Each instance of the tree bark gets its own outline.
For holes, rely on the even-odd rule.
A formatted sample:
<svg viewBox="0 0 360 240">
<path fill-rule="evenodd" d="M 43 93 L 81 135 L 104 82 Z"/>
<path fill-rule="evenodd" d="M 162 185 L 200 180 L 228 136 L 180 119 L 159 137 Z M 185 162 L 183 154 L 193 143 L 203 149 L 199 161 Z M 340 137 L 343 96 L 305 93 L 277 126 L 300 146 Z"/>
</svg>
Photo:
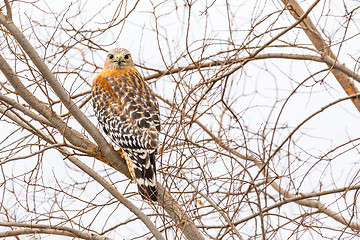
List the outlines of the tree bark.
<svg viewBox="0 0 360 240">
<path fill-rule="evenodd" d="M 336 68 L 334 68 L 335 63 L 338 62 L 337 58 L 331 50 L 330 46 L 326 42 L 317 29 L 310 18 L 311 17 L 306 17 L 300 24 L 302 28 L 314 46 L 320 53 L 331 70 L 332 73 L 349 97 L 350 96 L 355 95 L 359 93 L 359 91 L 352 81 L 349 76 L 344 73 Z M 293 17 L 297 20 L 304 14 L 303 10 L 296 0 L 281 0 L 285 6 L 289 11 Z M 351 99 L 358 111 L 360 111 L 360 97 Z"/>
</svg>

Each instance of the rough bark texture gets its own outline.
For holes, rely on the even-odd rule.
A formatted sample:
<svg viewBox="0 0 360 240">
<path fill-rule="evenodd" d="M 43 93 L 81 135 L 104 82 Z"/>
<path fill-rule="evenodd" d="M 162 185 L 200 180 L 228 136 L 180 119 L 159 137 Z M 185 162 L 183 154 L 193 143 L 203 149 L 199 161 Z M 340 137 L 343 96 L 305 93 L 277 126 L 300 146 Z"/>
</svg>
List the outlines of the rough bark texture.
<svg viewBox="0 0 360 240">
<path fill-rule="evenodd" d="M 337 62 L 337 58 L 331 50 L 330 46 L 326 42 L 311 20 L 310 17 L 306 17 L 300 24 L 306 34 L 310 40 L 317 50 L 321 53 L 324 58 L 329 57 Z M 352 81 L 349 76 L 339 70 L 334 68 L 332 64 L 327 63 L 332 73 L 337 80 L 348 96 L 354 95 L 359 93 L 359 91 L 356 87 Z M 301 7 L 296 0 L 282 0 L 282 1 L 291 14 L 295 19 L 299 19 L 304 13 L 303 9 Z M 359 112 L 360 110 L 360 98 L 352 98 L 352 101 Z"/>
</svg>

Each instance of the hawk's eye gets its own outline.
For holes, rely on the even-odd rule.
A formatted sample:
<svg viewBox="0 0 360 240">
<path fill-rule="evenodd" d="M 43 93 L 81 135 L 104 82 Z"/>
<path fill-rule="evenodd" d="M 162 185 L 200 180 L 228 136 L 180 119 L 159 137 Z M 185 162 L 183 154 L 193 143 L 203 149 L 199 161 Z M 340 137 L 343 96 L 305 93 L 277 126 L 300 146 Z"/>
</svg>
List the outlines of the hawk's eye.
<svg viewBox="0 0 360 240">
<path fill-rule="evenodd" d="M 113 59 L 114 56 L 111 54 L 109 54 L 109 59 Z"/>
<path fill-rule="evenodd" d="M 126 59 L 130 59 L 128 58 L 130 57 L 129 54 L 127 54 L 123 57 Z"/>
</svg>

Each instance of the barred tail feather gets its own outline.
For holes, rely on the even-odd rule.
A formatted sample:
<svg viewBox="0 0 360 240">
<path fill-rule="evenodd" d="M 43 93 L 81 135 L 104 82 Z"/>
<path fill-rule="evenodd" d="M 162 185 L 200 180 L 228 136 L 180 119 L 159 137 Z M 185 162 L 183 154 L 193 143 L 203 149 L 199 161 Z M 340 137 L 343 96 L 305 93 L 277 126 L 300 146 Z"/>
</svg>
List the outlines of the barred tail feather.
<svg viewBox="0 0 360 240">
<path fill-rule="evenodd" d="M 155 202 L 157 201 L 157 193 L 156 186 L 154 186 L 143 184 L 145 185 L 138 184 L 138 187 L 139 193 L 144 200 L 149 200 Z"/>
<path fill-rule="evenodd" d="M 143 199 L 147 200 L 156 201 L 157 201 L 156 179 L 156 175 L 151 165 L 146 169 L 143 167 L 137 168 L 136 163 L 135 165 L 135 170 L 136 180 L 138 187 L 139 193 Z"/>
<path fill-rule="evenodd" d="M 155 156 L 155 152 L 150 153 L 146 151 L 133 151 L 129 154 L 134 161 L 135 181 L 137 182 L 138 188 L 139 193 L 144 200 L 153 201 L 153 202 L 157 201 L 156 179 Z"/>
</svg>

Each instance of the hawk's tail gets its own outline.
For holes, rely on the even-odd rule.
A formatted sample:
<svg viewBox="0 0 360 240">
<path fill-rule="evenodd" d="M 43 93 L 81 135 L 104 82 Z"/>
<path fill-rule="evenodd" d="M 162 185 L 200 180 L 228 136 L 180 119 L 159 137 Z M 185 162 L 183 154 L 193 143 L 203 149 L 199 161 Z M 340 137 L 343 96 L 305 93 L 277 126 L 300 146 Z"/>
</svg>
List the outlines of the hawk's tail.
<svg viewBox="0 0 360 240">
<path fill-rule="evenodd" d="M 152 185 L 140 184 L 138 182 L 138 187 L 139 193 L 144 200 L 148 200 L 155 202 L 157 201 L 157 190 L 155 184 L 153 187 Z"/>
<path fill-rule="evenodd" d="M 131 157 L 135 160 L 134 163 L 135 179 L 138 186 L 139 193 L 144 200 L 153 201 L 157 201 L 156 177 L 155 155 L 156 151 L 149 153 L 148 151 L 144 152 L 134 152 L 130 153 Z"/>
</svg>

